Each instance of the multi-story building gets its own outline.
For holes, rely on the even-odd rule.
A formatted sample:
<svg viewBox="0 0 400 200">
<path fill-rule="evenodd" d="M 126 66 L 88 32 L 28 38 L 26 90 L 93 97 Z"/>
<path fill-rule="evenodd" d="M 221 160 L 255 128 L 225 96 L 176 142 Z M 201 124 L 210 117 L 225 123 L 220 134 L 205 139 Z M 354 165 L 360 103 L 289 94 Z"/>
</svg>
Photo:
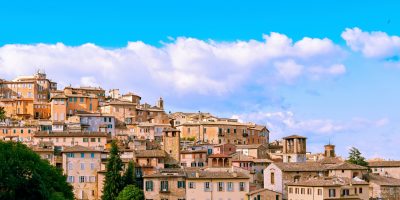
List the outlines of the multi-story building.
<svg viewBox="0 0 400 200">
<path fill-rule="evenodd" d="M 0 139 L 3 140 L 8 140 L 19 141 L 27 144 L 31 142 L 34 134 L 38 129 L 38 127 L 36 126 L 23 125 L 19 125 L 13 126 L 15 125 L 11 125 L 7 126 L 0 126 Z"/>
<path fill-rule="evenodd" d="M 180 165 L 183 167 L 202 167 L 207 166 L 207 150 L 182 150 L 180 153 Z"/>
<path fill-rule="evenodd" d="M 166 162 L 167 165 L 172 165 L 179 166 L 180 164 L 180 132 L 178 129 L 170 128 L 165 128 L 163 131 L 163 139 L 162 148 L 168 155 Z"/>
<path fill-rule="evenodd" d="M 78 112 L 73 116 L 69 117 L 68 121 L 73 123 L 75 122 L 80 124 L 81 126 L 81 130 L 84 132 L 102 132 L 107 133 L 111 138 L 111 136 L 115 136 L 115 117 L 112 115 L 98 113 Z"/>
<path fill-rule="evenodd" d="M 253 144 L 249 145 L 236 145 L 236 152 L 240 153 L 246 156 L 250 156 L 254 158 L 268 158 L 267 147 L 263 144 Z"/>
<path fill-rule="evenodd" d="M 224 170 L 210 170 L 206 169 L 202 170 L 167 169 L 164 169 L 157 173 L 150 175 L 144 176 L 144 187 L 145 199 L 160 200 L 164 199 L 175 200 L 181 200 L 185 199 L 192 200 L 202 200 L 223 199 L 242 200 L 247 199 L 247 194 L 249 191 L 249 177 L 241 172 L 228 171 Z"/>
<path fill-rule="evenodd" d="M 64 88 L 64 93 L 67 94 L 72 94 L 89 95 L 93 95 L 97 97 L 99 102 L 104 102 L 105 98 L 105 90 L 100 87 L 79 87 L 75 88 L 70 86 Z"/>
<path fill-rule="evenodd" d="M 97 173 L 100 169 L 101 165 L 101 151 L 90 147 L 78 146 L 66 147 L 62 152 L 64 174 L 67 176 L 67 180 L 73 187 L 73 191 L 76 199 L 91 199 L 95 200 L 100 199 L 98 188 Z"/>
<path fill-rule="evenodd" d="M 67 101 L 66 106 L 67 112 L 67 116 L 72 116 L 79 112 L 98 112 L 99 100 L 97 96 L 93 94 L 75 94 L 65 93 L 64 95 L 68 98 Z"/>
<path fill-rule="evenodd" d="M 243 200 L 247 199 L 247 194 L 249 191 L 249 177 L 241 172 L 223 171 L 201 170 L 190 172 L 188 170 L 186 180 L 186 199 L 195 200 L 201 200 L 224 199 L 239 200 Z"/>
<path fill-rule="evenodd" d="M 136 163 L 135 168 L 136 166 L 139 175 L 147 175 L 155 173 L 157 170 L 162 169 L 165 167 L 165 162 L 167 157 L 167 153 L 163 150 L 135 150 L 134 153 L 133 159 L 134 159 Z"/>
<path fill-rule="evenodd" d="M 166 199 L 171 200 L 183 200 L 188 199 L 186 196 L 186 173 L 181 169 L 164 169 L 156 173 L 149 175 L 144 176 L 144 184 L 143 188 L 146 200 L 162 200 Z"/>
<path fill-rule="evenodd" d="M 370 173 L 367 177 L 367 179 L 369 183 L 369 197 L 372 199 L 381 199 L 396 200 L 400 200 L 400 179 L 393 178 L 391 177 L 383 176 L 376 174 L 372 174 Z"/>
<path fill-rule="evenodd" d="M 325 178 L 305 180 L 306 181 L 292 182 L 287 184 L 288 190 L 288 199 L 312 199 L 316 200 L 335 199 L 352 199 L 369 200 L 369 187 L 367 182 L 360 179 L 354 179 L 338 177 L 331 177 L 329 178 Z"/>
<path fill-rule="evenodd" d="M 32 76 L 21 76 L 11 81 L 7 81 L 3 80 L 0 81 L 0 106 L 5 108 L 6 116 L 19 119 L 48 119 L 50 116 L 50 106 L 48 103 L 50 96 L 50 92 L 57 90 L 57 83 L 53 82 L 47 78 L 45 73 L 39 71 Z"/>
<path fill-rule="evenodd" d="M 237 144 L 263 144 L 268 143 L 269 131 L 265 127 L 261 128 L 257 125 L 237 122 L 237 121 L 228 120 L 226 121 L 209 121 L 187 122 L 183 124 L 177 126 L 177 128 L 181 130 L 181 134 L 182 138 L 194 138 L 195 141 L 199 141 L 206 142 L 213 144 L 220 144 L 224 143 Z"/>
<path fill-rule="evenodd" d="M 400 179 L 400 161 L 372 161 L 370 162 L 369 163 L 369 168 L 371 169 L 372 173 L 377 174 L 383 176 L 391 177 L 395 178 Z"/>
<path fill-rule="evenodd" d="M 105 114 L 109 114 L 114 116 L 116 120 L 116 125 L 131 124 L 136 121 L 136 108 L 137 104 L 126 100 L 112 99 L 111 101 L 104 103 L 104 105 L 100 108 L 102 113 Z"/>
<path fill-rule="evenodd" d="M 52 142 L 56 149 L 63 149 L 63 147 L 68 147 L 78 145 L 86 147 L 90 147 L 100 149 L 104 149 L 107 143 L 107 133 L 95 132 L 36 132 L 33 136 L 33 145 L 37 145 L 41 142 Z"/>
</svg>

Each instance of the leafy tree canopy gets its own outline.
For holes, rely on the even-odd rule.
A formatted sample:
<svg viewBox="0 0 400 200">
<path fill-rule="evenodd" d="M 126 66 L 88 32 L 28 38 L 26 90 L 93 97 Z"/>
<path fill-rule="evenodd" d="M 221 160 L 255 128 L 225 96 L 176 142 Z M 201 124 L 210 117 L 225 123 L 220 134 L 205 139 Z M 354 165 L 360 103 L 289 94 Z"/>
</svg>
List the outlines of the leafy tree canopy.
<svg viewBox="0 0 400 200">
<path fill-rule="evenodd" d="M 4 142 L 0 141 L 0 199 L 17 199 L 21 200 L 30 199 L 73 199 L 72 186 L 66 182 L 66 177 L 62 175 L 61 171 L 48 163 L 48 162 L 40 158 L 40 156 L 23 144 L 10 141 L 8 142 Z"/>
<path fill-rule="evenodd" d="M 346 160 L 350 163 L 359 165 L 363 166 L 368 167 L 368 163 L 365 159 L 361 154 L 361 153 L 357 148 L 353 147 L 350 150 L 348 160 Z"/>
<path fill-rule="evenodd" d="M 133 185 L 127 185 L 119 194 L 116 200 L 143 200 L 144 198 L 144 194 L 142 190 L 141 190 L 137 187 Z"/>
</svg>

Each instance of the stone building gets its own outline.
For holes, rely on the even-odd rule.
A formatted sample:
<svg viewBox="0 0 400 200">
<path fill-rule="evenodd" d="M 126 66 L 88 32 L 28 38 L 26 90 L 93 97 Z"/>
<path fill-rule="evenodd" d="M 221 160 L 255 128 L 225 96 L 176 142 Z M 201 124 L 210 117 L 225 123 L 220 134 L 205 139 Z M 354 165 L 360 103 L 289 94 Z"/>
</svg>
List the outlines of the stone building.
<svg viewBox="0 0 400 200">
<path fill-rule="evenodd" d="M 368 183 L 360 179 L 353 179 L 338 177 L 334 177 L 330 178 L 319 178 L 288 183 L 287 185 L 288 189 L 288 200 L 303 199 L 324 200 L 327 199 L 350 199 L 369 200 L 369 191 Z"/>
<path fill-rule="evenodd" d="M 145 195 L 145 199 L 150 200 L 161 200 L 165 199 L 172 200 L 182 200 L 186 199 L 186 173 L 181 169 L 165 169 L 150 175 L 144 175 L 144 181 L 143 190 Z"/>
<path fill-rule="evenodd" d="M 384 176 L 400 179 L 400 161 L 373 161 L 369 162 L 369 168 L 371 169 L 372 173 Z"/>
<path fill-rule="evenodd" d="M 163 139 L 162 148 L 168 155 L 166 162 L 167 165 L 171 165 L 178 166 L 180 165 L 180 132 L 178 129 L 170 128 L 165 128 L 163 131 Z"/>
<path fill-rule="evenodd" d="M 76 199 L 87 199 L 92 200 L 100 199 L 98 188 L 97 173 L 101 168 L 101 151 L 88 147 L 78 146 L 66 147 L 62 152 L 63 163 L 62 165 L 64 173 L 67 177 L 67 181 L 73 186 L 73 191 Z"/>
<path fill-rule="evenodd" d="M 282 151 L 283 157 L 283 162 L 306 162 L 306 137 L 295 135 L 290 135 L 292 136 L 284 137 L 283 140 L 283 153 Z"/>
</svg>

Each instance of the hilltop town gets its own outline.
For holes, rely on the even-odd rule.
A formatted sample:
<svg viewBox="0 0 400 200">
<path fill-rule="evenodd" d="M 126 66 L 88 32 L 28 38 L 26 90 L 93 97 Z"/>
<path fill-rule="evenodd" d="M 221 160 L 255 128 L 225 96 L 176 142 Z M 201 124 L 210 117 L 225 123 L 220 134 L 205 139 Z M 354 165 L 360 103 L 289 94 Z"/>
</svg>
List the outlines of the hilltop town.
<svg viewBox="0 0 400 200">
<path fill-rule="evenodd" d="M 307 148 L 307 138 L 293 133 L 275 141 L 270 141 L 270 131 L 266 125 L 249 122 L 241 122 L 236 119 L 220 117 L 208 112 L 165 112 L 164 107 L 165 101 L 161 98 L 153 105 L 141 102 L 141 95 L 131 92 L 122 95 L 118 89 L 106 90 L 100 87 L 74 87 L 70 86 L 60 89 L 55 81 L 49 79 L 45 73 L 39 71 L 33 75 L 16 77 L 13 81 L 0 79 L 0 106 L 5 110 L 5 119 L 0 121 L 0 141 L 17 141 L 25 144 L 52 165 L 63 170 L 68 182 L 73 186 L 73 191 L 76 199 L 100 199 L 103 193 L 107 159 L 109 155 L 111 142 L 115 141 L 118 145 L 124 166 L 127 166 L 130 161 L 134 162 L 137 185 L 142 188 L 146 200 L 233 200 L 288 199 L 292 200 L 305 199 L 400 199 L 400 161 L 390 161 L 380 160 L 370 161 L 367 166 L 357 165 L 335 154 L 335 144 L 327 144 L 321 148 L 321 152 L 308 153 Z"/>
</svg>

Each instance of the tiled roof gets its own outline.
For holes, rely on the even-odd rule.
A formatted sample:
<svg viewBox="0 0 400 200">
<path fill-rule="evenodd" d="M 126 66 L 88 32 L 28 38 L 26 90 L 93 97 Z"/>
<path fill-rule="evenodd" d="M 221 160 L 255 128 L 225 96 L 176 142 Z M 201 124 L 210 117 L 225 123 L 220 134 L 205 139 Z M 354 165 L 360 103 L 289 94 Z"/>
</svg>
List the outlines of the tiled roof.
<svg viewBox="0 0 400 200">
<path fill-rule="evenodd" d="M 199 171 L 195 171 L 187 172 L 187 179 L 249 179 L 249 178 L 246 174 L 239 172 L 230 172 L 222 171 L 224 172 L 218 171 L 213 171 L 197 170 Z"/>
<path fill-rule="evenodd" d="M 107 137 L 107 133 L 97 132 L 49 132 L 51 133 L 45 132 L 36 132 L 34 135 L 34 137 Z"/>
<path fill-rule="evenodd" d="M 369 167 L 400 167 L 400 161 L 372 161 L 370 162 L 369 163 Z"/>
<path fill-rule="evenodd" d="M 400 179 L 393 178 L 389 177 L 382 176 L 375 174 L 370 173 L 370 174 L 367 175 L 367 180 L 369 180 L 369 182 L 374 183 L 378 185 L 385 186 L 400 186 Z"/>
<path fill-rule="evenodd" d="M 183 154 L 187 154 L 200 153 L 207 153 L 207 150 L 183 150 L 179 153 Z"/>
<path fill-rule="evenodd" d="M 290 136 L 285 137 L 282 139 L 305 139 L 307 138 L 302 136 L 296 135 L 292 135 Z"/>
<path fill-rule="evenodd" d="M 166 153 L 164 150 L 136 150 L 135 152 L 135 156 L 138 158 L 147 158 L 162 157 L 166 157 L 167 154 Z"/>
<path fill-rule="evenodd" d="M 322 164 L 338 164 L 343 162 L 340 158 L 334 157 L 327 157 L 319 161 L 317 162 L 320 162 Z"/>
<path fill-rule="evenodd" d="M 248 145 L 236 145 L 236 149 L 256 149 L 260 147 L 266 147 L 262 144 L 250 144 Z"/>
<path fill-rule="evenodd" d="M 279 194 L 283 194 L 282 193 L 271 190 L 265 188 L 261 188 L 261 189 L 254 190 L 249 192 L 248 195 L 251 195 L 263 192 L 264 191 L 268 191 Z"/>
<path fill-rule="evenodd" d="M 300 163 L 272 163 L 274 164 L 283 171 L 290 172 L 297 172 L 308 171 L 317 172 L 324 171 L 326 170 L 324 166 L 321 164 L 317 162 L 302 162 Z"/>
<path fill-rule="evenodd" d="M 174 168 L 176 169 L 162 169 L 157 172 L 153 174 L 148 175 L 144 175 L 143 178 L 155 178 L 178 177 L 186 177 L 186 173 L 185 170 L 178 168 Z"/>
<path fill-rule="evenodd" d="M 225 154 L 213 154 L 208 156 L 210 158 L 229 158 L 233 157 Z"/>
<path fill-rule="evenodd" d="M 96 150 L 96 149 L 90 147 L 86 147 L 78 145 L 70 147 L 65 147 L 63 151 L 61 152 L 101 152 L 100 150 Z"/>
<path fill-rule="evenodd" d="M 362 166 L 358 165 L 349 163 L 347 162 L 341 162 L 343 163 L 332 165 L 333 166 L 328 166 L 327 169 L 330 170 L 366 170 L 369 168 Z"/>
</svg>

